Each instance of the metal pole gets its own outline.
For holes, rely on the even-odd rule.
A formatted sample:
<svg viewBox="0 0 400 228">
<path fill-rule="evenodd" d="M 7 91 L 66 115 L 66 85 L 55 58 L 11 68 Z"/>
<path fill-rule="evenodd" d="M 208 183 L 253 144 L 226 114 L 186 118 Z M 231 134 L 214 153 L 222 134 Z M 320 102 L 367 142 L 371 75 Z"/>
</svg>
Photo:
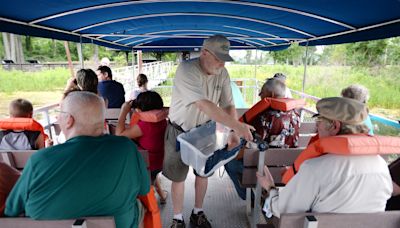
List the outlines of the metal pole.
<svg viewBox="0 0 400 228">
<path fill-rule="evenodd" d="M 83 70 L 84 66 L 83 51 L 82 48 L 82 36 L 80 36 L 80 40 L 78 48 L 80 51 L 78 51 L 80 62 L 81 67 Z"/>
<path fill-rule="evenodd" d="M 251 106 L 256 103 L 257 96 L 258 94 L 257 79 L 257 67 L 258 53 L 258 49 L 256 49 L 256 55 L 255 70 L 254 76 L 255 80 L 255 87 L 256 85 L 255 93 L 253 95 L 253 100 Z"/>
<path fill-rule="evenodd" d="M 74 75 L 74 71 L 72 62 L 70 53 L 69 46 L 67 41 L 64 41 L 64 45 L 67 57 L 69 69 L 70 69 L 71 76 L 73 79 Z"/>
<path fill-rule="evenodd" d="M 135 74 L 135 51 L 133 48 L 131 52 L 132 56 L 132 72 L 134 76 L 135 77 L 136 77 Z"/>
<path fill-rule="evenodd" d="M 308 51 L 309 45 L 308 47 L 308 43 L 307 41 L 306 50 L 306 54 L 304 64 L 304 72 L 303 79 L 302 88 L 302 92 L 305 93 L 306 76 L 308 57 Z"/>
<path fill-rule="evenodd" d="M 140 50 L 137 51 L 137 55 L 138 67 L 139 73 L 142 73 L 143 69 L 142 70 L 143 66 L 142 55 L 142 51 Z"/>
<path fill-rule="evenodd" d="M 259 219 L 261 211 L 261 204 L 260 206 L 261 198 L 261 192 L 262 188 L 259 182 L 257 180 L 255 192 L 254 207 L 252 218 L 251 226 L 252 228 L 256 228 L 258 223 L 259 223 Z M 260 173 L 263 177 L 264 175 L 265 154 L 265 153 L 268 148 L 268 144 L 260 139 L 261 138 L 255 139 L 258 145 L 257 145 L 259 152 L 259 157 L 257 169 L 259 174 Z"/>
<path fill-rule="evenodd" d="M 134 90 L 135 88 L 136 79 L 137 75 L 135 73 L 135 51 L 132 47 L 131 55 L 132 53 L 132 68 L 133 82 L 130 86 L 131 90 Z"/>
</svg>

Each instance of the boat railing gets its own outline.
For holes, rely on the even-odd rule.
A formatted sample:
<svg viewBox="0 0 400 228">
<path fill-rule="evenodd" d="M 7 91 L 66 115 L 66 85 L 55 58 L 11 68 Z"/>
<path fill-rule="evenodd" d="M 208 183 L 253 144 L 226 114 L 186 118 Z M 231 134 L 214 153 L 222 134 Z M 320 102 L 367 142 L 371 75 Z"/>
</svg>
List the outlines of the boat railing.
<svg viewBox="0 0 400 228">
<path fill-rule="evenodd" d="M 242 94 L 241 94 L 246 103 L 248 108 L 260 100 L 258 96 L 259 90 L 259 86 L 263 84 L 255 79 L 246 79 L 239 78 L 231 80 L 236 83 Z M 400 135 L 400 122 L 393 120 L 374 114 L 370 114 L 370 116 L 374 126 L 374 134 L 398 136 Z M 34 116 L 44 127 L 52 138 L 55 132 L 54 125 L 56 121 L 56 114 L 54 109 L 58 107 L 58 104 L 52 104 L 34 110 Z M 306 99 L 308 105 L 303 109 L 302 116 L 302 121 L 306 122 L 308 121 L 312 121 L 312 115 L 316 113 L 315 108 L 315 104 L 320 98 L 294 90 L 291 91 L 295 97 L 300 97 Z M 165 106 L 169 106 L 171 98 L 173 83 L 173 78 L 164 78 L 161 84 L 153 86 L 152 90 L 156 91 L 160 94 L 164 101 Z M 157 72 L 159 72 L 162 65 L 159 63 L 160 69 L 155 63 L 149 63 L 148 66 L 153 68 L 153 76 Z M 171 69 L 173 65 L 170 61 L 163 70 L 165 75 L 168 75 L 170 71 L 164 70 L 168 68 Z M 151 80 L 153 84 L 156 84 L 160 79 L 155 82 L 153 77 L 149 77 L 149 83 Z M 123 70 L 117 68 L 117 73 L 122 74 Z M 128 85 L 133 88 L 133 81 L 127 82 L 132 84 Z M 242 113 L 244 108 L 239 108 Z M 130 70 L 134 69 L 132 66 Z"/>
</svg>

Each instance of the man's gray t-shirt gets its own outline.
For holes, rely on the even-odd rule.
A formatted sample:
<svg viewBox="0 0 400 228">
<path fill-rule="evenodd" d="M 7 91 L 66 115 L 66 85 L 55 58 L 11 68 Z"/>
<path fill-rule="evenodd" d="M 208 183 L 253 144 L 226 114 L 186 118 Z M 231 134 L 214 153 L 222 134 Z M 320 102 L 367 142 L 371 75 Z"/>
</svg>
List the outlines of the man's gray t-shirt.
<svg viewBox="0 0 400 228">
<path fill-rule="evenodd" d="M 219 107 L 223 108 L 234 105 L 230 83 L 229 75 L 226 68 L 222 68 L 218 75 L 208 75 L 201 71 L 199 57 L 188 61 L 182 62 L 177 69 L 175 77 L 169 114 L 170 121 L 179 125 L 186 131 L 211 119 L 207 115 L 199 110 L 194 103 L 194 102 L 205 99 L 217 104 Z"/>
</svg>

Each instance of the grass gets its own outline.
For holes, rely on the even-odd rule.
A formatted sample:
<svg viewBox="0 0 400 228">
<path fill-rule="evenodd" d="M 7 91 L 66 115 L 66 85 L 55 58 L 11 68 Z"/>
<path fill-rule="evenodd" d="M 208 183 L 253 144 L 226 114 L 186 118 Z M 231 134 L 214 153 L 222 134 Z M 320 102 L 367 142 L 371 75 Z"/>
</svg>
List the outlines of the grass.
<svg viewBox="0 0 400 228">
<path fill-rule="evenodd" d="M 400 109 L 400 73 L 400 66 L 393 66 L 378 68 L 357 68 L 333 66 L 308 66 L 305 90 L 306 93 L 319 97 L 323 97 L 336 96 L 340 95 L 341 90 L 351 84 L 361 84 L 368 88 L 370 92 L 370 99 L 368 104 L 370 108 L 396 109 Z M 256 78 L 263 81 L 267 78 L 271 77 L 277 72 L 282 72 L 288 76 L 287 83 L 290 88 L 301 91 L 302 89 L 302 84 L 304 68 L 303 66 L 296 67 L 287 65 L 261 66 L 228 65 L 227 67 L 232 78 Z"/>
<path fill-rule="evenodd" d="M 0 118 L 4 118 L 8 116 L 8 108 L 9 102 L 13 100 L 18 98 L 22 98 L 27 99 L 32 102 L 34 108 L 37 108 L 52 104 L 57 103 L 61 100 L 62 96 L 62 90 L 57 90 L 59 91 L 42 91 L 38 92 L 38 91 L 31 92 L 19 91 L 11 93 L 8 93 L 0 92 Z"/>
<path fill-rule="evenodd" d="M 307 66 L 306 93 L 319 97 L 338 96 L 342 88 L 346 87 L 351 84 L 357 83 L 366 86 L 370 91 L 370 98 L 369 105 L 371 113 L 375 113 L 389 118 L 396 119 L 400 119 L 400 73 L 400 66 L 392 66 L 377 68 L 355 68 L 339 66 Z M 53 70 L 46 70 L 38 72 L 7 71 L 0 69 L 0 117 L 6 115 L 8 104 L 11 100 L 19 97 L 28 99 L 33 102 L 35 107 L 39 107 L 48 104 L 58 102 L 61 96 L 61 91 L 64 87 L 69 75 L 68 69 L 58 68 Z M 277 72 L 282 72 L 288 76 L 287 83 L 290 88 L 301 91 L 304 68 L 303 66 L 275 65 L 264 65 L 260 66 L 248 65 L 227 65 L 227 68 L 232 78 L 256 78 L 263 81 L 267 78 L 271 77 Z M 170 104 L 169 98 L 170 94 L 169 89 L 158 89 L 163 96 L 165 104 Z M 247 100 L 250 100 L 252 91 L 246 90 Z M 168 77 L 174 77 L 175 67 Z M 171 85 L 173 81 L 169 81 L 164 85 Z"/>
<path fill-rule="evenodd" d="M 62 89 L 65 85 L 67 80 L 70 76 L 70 73 L 68 69 L 60 68 L 55 68 L 57 69 L 46 70 L 38 72 L 33 72 L 11 71 L 7 71 L 0 68 L 0 93 L 4 93 L 11 94 L 17 91 L 33 92 L 34 91 L 56 91 Z"/>
</svg>

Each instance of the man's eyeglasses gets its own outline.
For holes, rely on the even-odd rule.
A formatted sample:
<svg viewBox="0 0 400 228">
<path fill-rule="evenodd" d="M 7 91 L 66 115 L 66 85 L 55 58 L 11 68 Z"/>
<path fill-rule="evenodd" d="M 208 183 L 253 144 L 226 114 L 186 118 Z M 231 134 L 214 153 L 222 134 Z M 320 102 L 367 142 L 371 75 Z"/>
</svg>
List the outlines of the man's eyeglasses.
<svg viewBox="0 0 400 228">
<path fill-rule="evenodd" d="M 63 111 L 60 109 L 54 109 L 55 112 L 60 113 L 71 114 L 69 112 Z"/>
<path fill-rule="evenodd" d="M 219 62 L 224 63 L 224 61 L 220 60 L 216 55 L 207 49 L 204 49 L 213 56 L 215 60 Z"/>
</svg>

